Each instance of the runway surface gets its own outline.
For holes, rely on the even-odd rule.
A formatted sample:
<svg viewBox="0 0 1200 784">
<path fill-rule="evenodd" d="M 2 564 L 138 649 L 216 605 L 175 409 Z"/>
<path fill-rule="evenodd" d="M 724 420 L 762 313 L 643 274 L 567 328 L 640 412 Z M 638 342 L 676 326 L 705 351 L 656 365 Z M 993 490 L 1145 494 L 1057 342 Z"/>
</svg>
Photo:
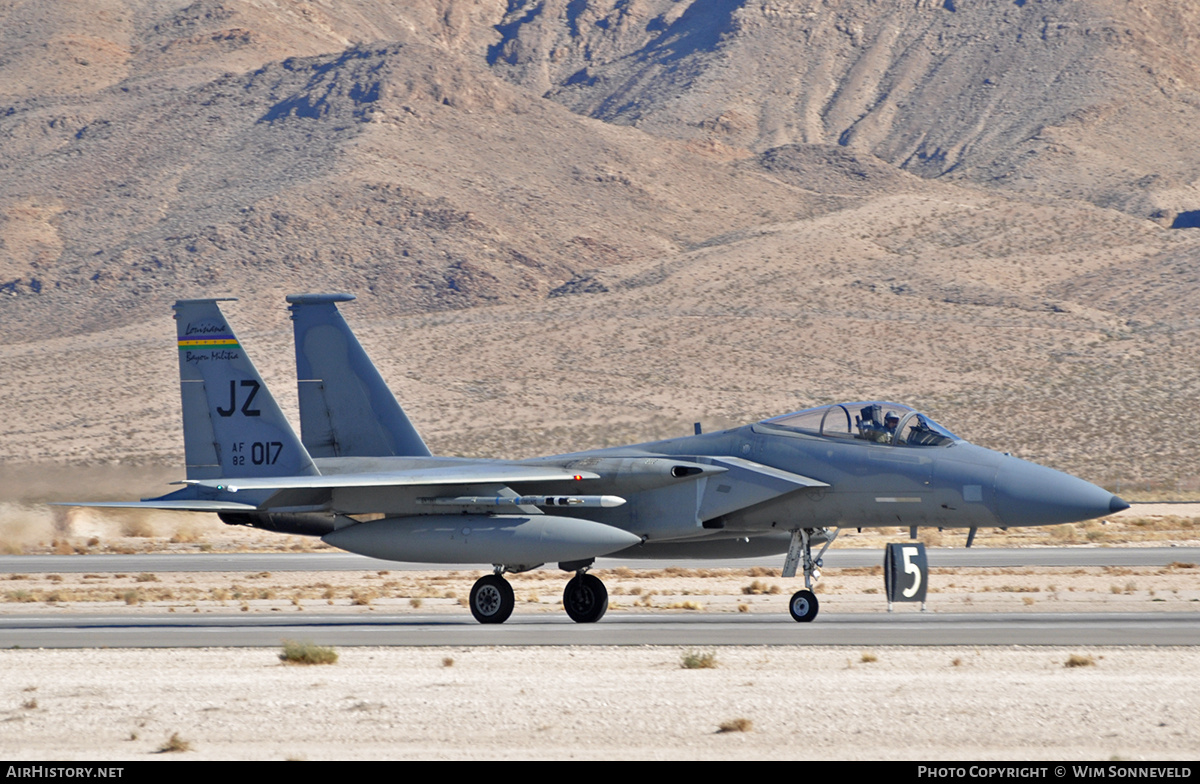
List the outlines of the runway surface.
<svg viewBox="0 0 1200 784">
<path fill-rule="evenodd" d="M 0 617 L 0 639 L 5 647 L 38 648 L 243 647 L 278 646 L 285 638 L 339 646 L 411 646 L 772 645 L 904 645 L 937 646 L 963 645 L 1100 646 L 1123 645 L 1200 646 L 1200 615 L 1193 613 L 1061 613 L 1011 614 L 921 613 L 910 607 L 893 614 L 823 614 L 810 624 L 797 624 L 788 615 L 670 614 L 610 615 L 597 624 L 580 625 L 558 615 L 514 616 L 502 626 L 483 626 L 469 618 L 428 615 L 374 615 L 327 613 L 276 615 L 217 614 L 157 615 L 41 614 Z"/>
<path fill-rule="evenodd" d="M 184 613 L 147 612 L 112 614 L 69 611 L 0 614 L 0 647 L 43 648 L 95 648 L 277 646 L 286 638 L 340 646 L 788 645 L 1020 645 L 1043 646 L 1080 645 L 1200 645 L 1200 612 L 1106 613 L 921 613 L 915 605 L 897 605 L 895 613 L 839 613 L 831 603 L 813 623 L 797 624 L 783 611 L 771 614 L 693 613 L 611 613 L 598 624 L 577 625 L 561 614 L 516 614 L 502 626 L 479 626 L 465 611 L 461 616 L 405 613 L 397 614 L 326 611 L 263 613 L 198 612 Z M 0 573 L 235 572 L 429 570 L 429 565 L 396 563 L 347 554 L 161 554 L 62 556 L 0 556 Z M 930 567 L 1153 566 L 1200 561 L 1200 548 L 1150 548 L 930 549 Z M 826 568 L 873 566 L 882 563 L 882 551 L 873 550 L 831 550 L 825 557 Z M 714 568 L 779 567 L 778 558 L 690 562 L 688 566 Z M 597 563 L 598 568 L 658 569 L 675 563 L 610 559 Z M 480 565 L 444 565 L 445 570 L 479 571 Z"/>
<path fill-rule="evenodd" d="M 437 565 L 405 563 L 375 559 L 347 553 L 253 553 L 247 554 L 188 554 L 0 555 L 0 573 L 238 572 L 281 571 L 432 571 L 467 571 L 484 569 L 480 564 L 455 564 Z M 961 549 L 927 548 L 930 567 L 1143 566 L 1165 566 L 1173 562 L 1200 562 L 1200 547 L 1102 548 L 983 548 Z M 779 568 L 784 558 L 780 555 L 757 558 L 692 560 L 597 559 L 596 568 L 662 569 L 672 565 L 690 568 L 749 568 L 755 566 Z M 825 568 L 846 568 L 876 566 L 883 563 L 883 549 L 830 549 L 824 556 Z"/>
</svg>

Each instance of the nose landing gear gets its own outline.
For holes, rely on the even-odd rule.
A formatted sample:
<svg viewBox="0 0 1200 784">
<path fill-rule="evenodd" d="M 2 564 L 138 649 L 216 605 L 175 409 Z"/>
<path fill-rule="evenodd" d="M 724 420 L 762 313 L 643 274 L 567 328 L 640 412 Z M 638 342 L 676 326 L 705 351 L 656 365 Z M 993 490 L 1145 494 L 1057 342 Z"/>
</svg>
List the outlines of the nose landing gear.
<svg viewBox="0 0 1200 784">
<path fill-rule="evenodd" d="M 793 595 L 790 601 L 789 608 L 792 618 L 798 622 L 810 622 L 818 615 L 819 604 L 817 598 L 813 592 L 808 590 L 800 590 Z"/>
<path fill-rule="evenodd" d="M 841 529 L 836 527 L 831 533 L 828 529 L 813 529 L 799 528 L 792 531 L 792 539 L 782 572 L 783 577 L 794 577 L 798 566 L 802 563 L 804 572 L 806 589 L 796 592 L 791 598 L 789 605 L 790 614 L 796 622 L 811 622 L 818 615 L 819 603 L 812 589 L 815 583 L 820 577 L 819 568 L 822 564 L 822 557 Z M 814 544 L 824 543 L 816 558 L 812 556 L 812 546 Z"/>
</svg>

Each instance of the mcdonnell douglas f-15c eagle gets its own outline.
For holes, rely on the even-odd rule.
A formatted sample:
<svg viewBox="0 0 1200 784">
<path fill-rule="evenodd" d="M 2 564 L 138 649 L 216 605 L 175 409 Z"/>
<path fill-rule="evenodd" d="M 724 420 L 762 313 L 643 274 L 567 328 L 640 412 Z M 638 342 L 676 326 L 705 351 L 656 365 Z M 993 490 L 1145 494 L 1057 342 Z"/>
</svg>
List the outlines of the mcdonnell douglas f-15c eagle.
<svg viewBox="0 0 1200 784">
<path fill-rule="evenodd" d="M 910 407 L 886 402 L 835 403 L 716 432 L 643 444 L 518 461 L 433 457 L 335 306 L 355 298 L 345 293 L 288 296 L 294 324 L 302 437 L 298 439 L 226 320 L 215 298 L 175 302 L 187 476 L 184 489 L 153 500 L 86 505 L 214 512 L 226 523 L 315 536 L 346 551 L 395 561 L 491 564 L 495 572 L 478 580 L 470 593 L 470 610 L 480 623 L 503 623 L 514 609 L 513 589 L 502 575 L 553 563 L 573 574 L 564 591 L 565 610 L 575 622 L 597 622 L 608 608 L 607 590 L 589 570 L 599 556 L 688 559 L 786 554 L 783 575 L 792 578 L 801 566 L 807 587 L 793 595 L 789 608 L 795 621 L 812 621 L 819 607 L 812 589 L 822 556 L 842 526 L 929 526 L 971 528 L 1046 525 L 1100 517 L 1129 507 L 1122 499 L 1081 479 L 965 442 Z"/>
</svg>

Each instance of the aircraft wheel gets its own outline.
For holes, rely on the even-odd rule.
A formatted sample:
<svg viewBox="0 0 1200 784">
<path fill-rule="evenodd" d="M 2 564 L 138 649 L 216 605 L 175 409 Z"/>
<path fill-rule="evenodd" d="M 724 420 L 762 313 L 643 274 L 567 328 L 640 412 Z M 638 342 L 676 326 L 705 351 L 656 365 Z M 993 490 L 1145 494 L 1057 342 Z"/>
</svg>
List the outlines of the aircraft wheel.
<svg viewBox="0 0 1200 784">
<path fill-rule="evenodd" d="M 808 590 L 800 590 L 791 597 L 789 608 L 793 619 L 798 622 L 810 622 L 818 615 L 819 603 L 814 593 Z"/>
<path fill-rule="evenodd" d="M 568 581 L 563 596 L 564 607 L 569 617 L 577 623 L 591 623 L 600 620 L 608 609 L 608 594 L 603 582 L 598 578 L 589 574 L 581 574 Z"/>
<path fill-rule="evenodd" d="M 494 574 L 481 577 L 472 587 L 469 601 L 471 612 L 477 621 L 484 624 L 497 624 L 505 622 L 511 614 L 515 605 L 514 593 L 510 583 L 500 576 Z"/>
</svg>

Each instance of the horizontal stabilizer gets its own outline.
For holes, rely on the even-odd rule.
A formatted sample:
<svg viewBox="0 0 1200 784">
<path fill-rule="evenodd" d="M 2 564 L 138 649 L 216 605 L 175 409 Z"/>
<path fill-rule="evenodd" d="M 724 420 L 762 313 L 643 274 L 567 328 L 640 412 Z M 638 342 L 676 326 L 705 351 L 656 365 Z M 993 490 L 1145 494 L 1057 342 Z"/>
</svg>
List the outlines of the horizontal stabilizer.
<svg viewBox="0 0 1200 784">
<path fill-rule="evenodd" d="M 62 502 L 50 504 L 56 506 L 110 508 L 143 509 L 151 509 L 173 511 L 219 512 L 239 512 L 254 511 L 258 508 L 252 504 L 244 504 L 232 502 L 204 500 L 174 500 L 154 501 L 134 502 Z"/>
</svg>

